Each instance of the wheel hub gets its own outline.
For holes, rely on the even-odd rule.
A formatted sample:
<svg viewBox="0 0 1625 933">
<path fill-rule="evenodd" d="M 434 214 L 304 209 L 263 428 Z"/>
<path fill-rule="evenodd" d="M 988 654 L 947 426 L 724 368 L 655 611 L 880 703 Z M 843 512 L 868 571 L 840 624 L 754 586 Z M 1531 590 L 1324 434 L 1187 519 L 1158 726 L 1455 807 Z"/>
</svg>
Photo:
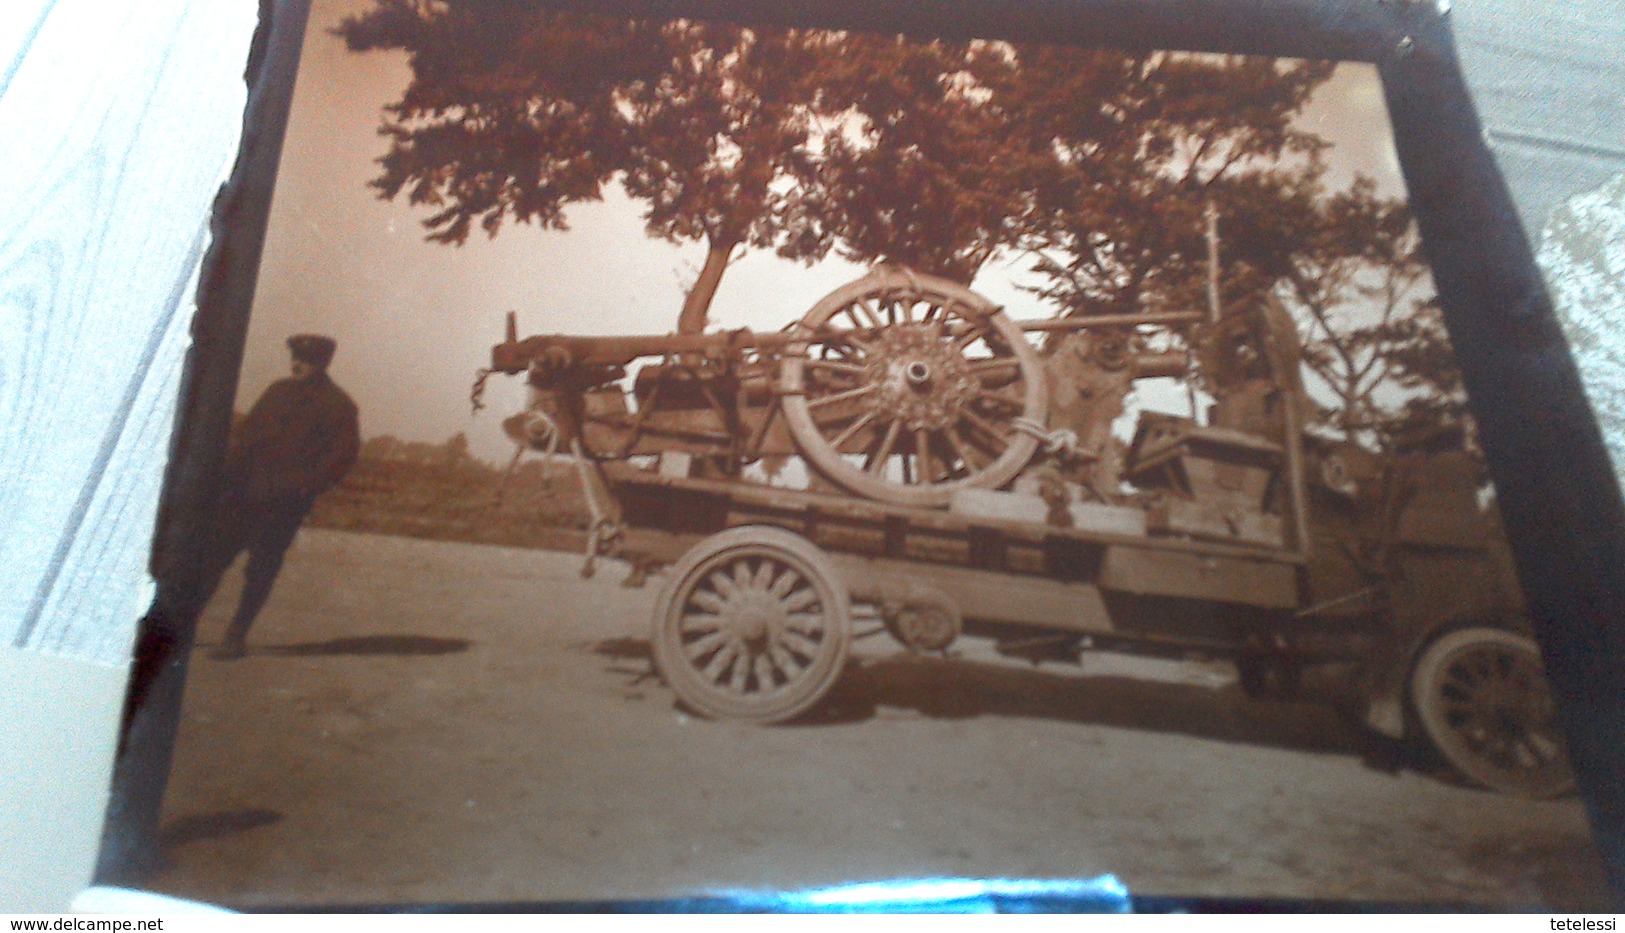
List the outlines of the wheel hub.
<svg viewBox="0 0 1625 933">
<path fill-rule="evenodd" d="M 727 621 L 731 635 L 755 653 L 765 650 L 785 624 L 781 608 L 768 593 L 749 591 L 737 595 L 728 605 Z"/>
<path fill-rule="evenodd" d="M 866 379 L 880 388 L 875 397 L 875 407 L 898 416 L 908 430 L 933 430 L 945 428 L 956 421 L 961 408 L 975 392 L 976 383 L 963 358 L 936 325 L 913 324 L 888 327 L 879 332 L 867 368 Z"/>
</svg>

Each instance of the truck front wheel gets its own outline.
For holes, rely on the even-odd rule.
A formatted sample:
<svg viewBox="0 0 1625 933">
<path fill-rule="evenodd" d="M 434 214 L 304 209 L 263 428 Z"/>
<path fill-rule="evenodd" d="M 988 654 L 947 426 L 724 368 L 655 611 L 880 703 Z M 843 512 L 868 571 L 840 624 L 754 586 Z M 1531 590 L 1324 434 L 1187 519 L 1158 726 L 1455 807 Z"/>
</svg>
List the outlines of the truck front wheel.
<svg viewBox="0 0 1625 933">
<path fill-rule="evenodd" d="M 1431 745 L 1459 775 L 1498 792 L 1533 798 L 1557 797 L 1573 791 L 1574 783 L 1553 700 L 1536 643 L 1526 635 L 1491 627 L 1466 627 L 1453 630 L 1431 642 L 1419 655 L 1410 678 L 1410 699 L 1416 720 Z"/>
<path fill-rule="evenodd" d="M 805 538 L 775 527 L 744 526 L 717 533 L 694 547 L 674 568 L 654 616 L 653 647 L 657 668 L 678 696 L 688 707 L 709 717 L 773 724 L 791 719 L 817 703 L 839 677 L 851 640 L 848 594 L 827 557 Z"/>
</svg>

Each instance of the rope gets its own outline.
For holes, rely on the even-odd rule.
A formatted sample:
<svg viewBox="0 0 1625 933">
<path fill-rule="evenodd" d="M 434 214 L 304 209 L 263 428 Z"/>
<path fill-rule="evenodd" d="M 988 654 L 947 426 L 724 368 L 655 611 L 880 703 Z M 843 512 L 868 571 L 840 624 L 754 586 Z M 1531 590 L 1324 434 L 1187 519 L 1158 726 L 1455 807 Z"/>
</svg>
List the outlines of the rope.
<svg viewBox="0 0 1625 933">
<path fill-rule="evenodd" d="M 1078 454 L 1079 440 L 1076 432 L 1068 429 L 1048 431 L 1045 425 L 1024 417 L 1018 417 L 1011 420 L 1010 424 L 1014 431 L 1034 438 L 1039 441 L 1045 452 L 1053 455 L 1074 456 Z"/>
<path fill-rule="evenodd" d="M 486 382 L 493 373 L 493 369 L 481 368 L 476 372 L 476 378 L 470 393 L 471 411 L 475 414 L 485 407 L 482 400 Z"/>
</svg>

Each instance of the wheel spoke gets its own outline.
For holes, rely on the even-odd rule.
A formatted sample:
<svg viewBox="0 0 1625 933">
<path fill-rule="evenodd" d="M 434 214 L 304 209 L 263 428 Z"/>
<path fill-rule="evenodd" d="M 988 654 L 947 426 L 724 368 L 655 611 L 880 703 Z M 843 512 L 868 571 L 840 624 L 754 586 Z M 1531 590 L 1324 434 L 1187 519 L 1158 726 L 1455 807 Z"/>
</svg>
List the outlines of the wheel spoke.
<svg viewBox="0 0 1625 933">
<path fill-rule="evenodd" d="M 1018 412 L 1025 410 L 1025 400 L 1007 391 L 983 388 L 974 395 L 975 400 L 988 400 Z"/>
<path fill-rule="evenodd" d="M 753 591 L 766 592 L 774 577 L 776 567 L 775 563 L 766 557 L 758 561 L 754 572 L 751 577 L 750 587 Z"/>
<path fill-rule="evenodd" d="M 878 387 L 872 384 L 867 384 L 858 387 L 808 401 L 808 409 L 815 409 L 842 402 L 863 397 L 877 391 Z"/>
<path fill-rule="evenodd" d="M 842 362 L 853 362 L 853 358 L 860 361 L 872 351 L 874 345 L 863 336 L 865 329 L 833 329 L 827 326 L 818 327 L 813 333 L 811 339 L 820 344 L 825 352 L 842 354 Z"/>
<path fill-rule="evenodd" d="M 801 672 L 805 670 L 806 666 L 798 661 L 793 653 L 788 650 L 781 644 L 775 643 L 768 648 L 768 655 L 786 683 L 793 681 Z"/>
<path fill-rule="evenodd" d="M 696 639 L 685 646 L 684 650 L 691 662 L 698 663 L 705 657 L 725 644 L 729 636 L 725 633 L 716 631 Z"/>
<path fill-rule="evenodd" d="M 793 567 L 785 566 L 781 572 L 768 589 L 768 594 L 777 600 L 782 600 L 795 586 L 802 579 L 797 571 Z"/>
<path fill-rule="evenodd" d="M 1532 744 L 1525 738 L 1510 743 L 1509 752 L 1517 765 L 1526 769 L 1538 768 L 1542 763 Z"/>
<path fill-rule="evenodd" d="M 738 588 L 733 581 L 723 569 L 718 569 L 710 574 L 707 581 L 716 592 L 726 600 L 732 600 L 739 595 Z"/>
<path fill-rule="evenodd" d="M 824 619 L 821 613 L 811 612 L 792 612 L 785 615 L 785 623 L 792 630 L 810 636 L 816 636 L 822 633 L 824 629 Z"/>
<path fill-rule="evenodd" d="M 726 601 L 716 593 L 708 590 L 696 589 L 690 597 L 689 601 L 690 605 L 696 605 L 713 613 L 722 613 L 726 611 Z"/>
<path fill-rule="evenodd" d="M 776 689 L 777 685 L 772 674 L 772 664 L 766 652 L 756 656 L 754 667 L 758 691 L 767 692 Z"/>
<path fill-rule="evenodd" d="M 737 647 L 730 642 L 723 644 L 702 672 L 704 679 L 709 683 L 716 684 L 720 683 L 722 678 L 728 671 L 729 667 L 739 657 Z"/>
<path fill-rule="evenodd" d="M 856 331 L 843 331 L 839 336 L 830 338 L 823 344 L 822 351 L 825 355 L 817 362 L 837 362 L 849 365 L 860 365 L 851 361 L 855 359 L 861 361 L 864 356 L 864 348 L 855 338 Z"/>
<path fill-rule="evenodd" d="M 874 421 L 876 417 L 876 411 L 870 411 L 864 413 L 844 430 L 841 434 L 831 441 L 831 447 L 838 451 L 848 441 L 860 430 Z"/>
<path fill-rule="evenodd" d="M 745 688 L 751 665 L 749 659 L 742 653 L 733 667 L 730 680 L 730 687 L 734 693 L 741 694 L 745 692 Z"/>
<path fill-rule="evenodd" d="M 817 657 L 820 649 L 819 642 L 791 629 L 787 629 L 782 632 L 782 641 L 789 649 L 798 655 L 809 660 Z"/>
<path fill-rule="evenodd" d="M 880 312 L 871 299 L 864 298 L 855 303 L 864 313 L 868 320 L 868 326 L 877 328 L 885 325 L 884 319 Z"/>
<path fill-rule="evenodd" d="M 781 611 L 787 615 L 796 613 L 809 608 L 817 604 L 819 600 L 818 592 L 811 585 L 792 593 L 781 601 Z"/>
<path fill-rule="evenodd" d="M 1475 687 L 1486 679 L 1487 674 L 1486 659 L 1478 654 L 1464 659 L 1458 666 L 1460 679 L 1465 683 Z"/>
<path fill-rule="evenodd" d="M 982 468 L 989 462 L 985 457 L 979 459 L 972 456 L 974 446 L 967 442 L 963 443 L 956 428 L 950 426 L 942 434 L 948 447 L 965 467 L 967 472 Z"/>
<path fill-rule="evenodd" d="M 996 357 L 969 363 L 967 367 L 971 374 L 986 386 L 986 378 L 996 374 L 1006 374 L 1013 377 L 1002 384 L 1007 385 L 1016 378 L 1020 377 L 1020 361 L 1013 358 Z"/>
<path fill-rule="evenodd" d="M 960 411 L 961 420 L 967 423 L 995 442 L 997 447 L 985 447 L 995 458 L 1005 449 L 1004 436 L 996 427 L 966 407 Z M 973 439 L 966 435 L 967 439 Z"/>
<path fill-rule="evenodd" d="M 1544 730 L 1530 732 L 1526 738 L 1543 763 L 1550 762 L 1558 759 L 1562 752 L 1562 745 Z"/>
<path fill-rule="evenodd" d="M 693 634 L 701 634 L 720 630 L 724 624 L 724 617 L 715 613 L 697 612 L 687 612 L 682 615 L 683 623 L 682 627 L 685 632 Z"/>
<path fill-rule="evenodd" d="M 915 430 L 915 443 L 918 481 L 922 483 L 932 483 L 936 481 L 932 466 L 928 432 L 923 428 Z"/>
<path fill-rule="evenodd" d="M 812 368 L 842 375 L 862 376 L 868 371 L 862 365 L 835 360 L 827 360 L 813 359 L 805 361 L 807 365 Z"/>
<path fill-rule="evenodd" d="M 884 470 L 885 465 L 899 436 L 902 425 L 900 421 L 893 421 L 883 439 L 877 451 L 873 453 L 864 466 L 865 472 L 877 474 Z"/>
<path fill-rule="evenodd" d="M 954 348 L 962 353 L 967 350 L 978 340 L 985 336 L 985 330 L 972 322 L 964 332 L 957 335 L 953 341 Z"/>
</svg>

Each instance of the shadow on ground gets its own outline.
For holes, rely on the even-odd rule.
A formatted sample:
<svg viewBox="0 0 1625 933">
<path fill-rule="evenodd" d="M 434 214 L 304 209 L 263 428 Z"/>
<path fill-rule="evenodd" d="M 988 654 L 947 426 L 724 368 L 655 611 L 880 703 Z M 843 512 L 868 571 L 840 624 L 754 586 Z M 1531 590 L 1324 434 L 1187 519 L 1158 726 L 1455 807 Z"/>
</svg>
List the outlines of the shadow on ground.
<svg viewBox="0 0 1625 933">
<path fill-rule="evenodd" d="M 380 655 L 407 656 L 428 656 L 452 654 L 467 651 L 473 643 L 469 640 L 410 635 L 381 635 L 333 639 L 320 642 L 311 642 L 249 649 L 251 653 L 290 656 Z"/>
<path fill-rule="evenodd" d="M 883 709 L 911 710 L 935 719 L 969 719 L 988 717 L 1042 719 L 1176 735 L 1323 754 L 1357 756 L 1368 768 L 1391 773 L 1407 768 L 1440 777 L 1435 765 L 1349 722 L 1328 704 L 1304 701 L 1266 701 L 1249 699 L 1237 686 L 1209 687 L 987 662 L 902 655 L 850 663 L 825 699 L 790 726 L 799 728 L 849 725 L 872 719 Z M 611 673 L 646 679 L 652 670 L 650 645 L 645 639 L 615 638 L 593 644 L 593 652 L 612 661 Z"/>
<path fill-rule="evenodd" d="M 249 808 L 188 816 L 174 820 L 160 831 L 159 842 L 163 849 L 178 847 L 194 842 L 234 835 L 253 829 L 274 824 L 283 820 L 283 815 L 277 811 Z"/>
</svg>

